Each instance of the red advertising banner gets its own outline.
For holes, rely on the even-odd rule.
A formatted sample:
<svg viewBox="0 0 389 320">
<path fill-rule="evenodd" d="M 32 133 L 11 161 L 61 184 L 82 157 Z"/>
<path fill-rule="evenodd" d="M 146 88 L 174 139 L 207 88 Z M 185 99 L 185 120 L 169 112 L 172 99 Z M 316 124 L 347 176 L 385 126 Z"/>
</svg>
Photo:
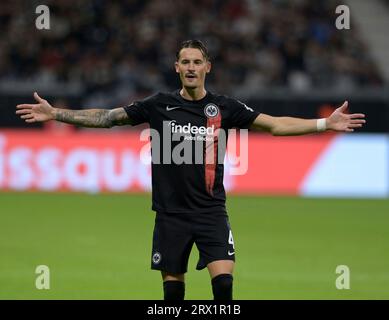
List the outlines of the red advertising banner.
<svg viewBox="0 0 389 320">
<path fill-rule="evenodd" d="M 275 194 L 279 193 L 286 194 L 298 194 L 305 177 L 311 168 L 315 163 L 333 138 L 333 135 L 316 135 L 300 137 L 275 137 L 268 135 L 255 135 L 249 135 L 249 161 L 248 170 L 245 175 L 234 177 L 235 187 L 231 190 L 246 193 L 264 193 Z"/>
<path fill-rule="evenodd" d="M 78 132 L 70 132 L 62 134 L 37 130 L 9 131 L 4 130 L 0 132 L 0 190 L 25 190 L 111 192 L 151 191 L 151 168 L 148 141 L 140 141 L 140 132 L 107 131 L 102 129 L 98 131 Z M 229 149 L 225 162 L 225 186 L 228 191 L 243 193 L 274 193 L 297 194 L 306 174 L 332 139 L 333 135 L 316 135 L 301 137 L 276 137 L 258 134 L 248 134 L 248 156 L 242 153 L 240 142 L 236 143 L 236 148 L 240 153 Z M 243 165 L 243 170 L 233 170 Z M 233 135 L 228 140 L 236 139 Z"/>
</svg>

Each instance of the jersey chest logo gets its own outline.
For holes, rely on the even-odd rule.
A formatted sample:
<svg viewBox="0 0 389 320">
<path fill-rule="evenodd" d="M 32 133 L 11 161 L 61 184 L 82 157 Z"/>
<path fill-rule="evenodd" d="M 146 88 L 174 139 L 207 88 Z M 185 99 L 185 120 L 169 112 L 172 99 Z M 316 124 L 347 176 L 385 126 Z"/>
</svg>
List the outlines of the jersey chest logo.
<svg viewBox="0 0 389 320">
<path fill-rule="evenodd" d="M 207 117 L 208 118 L 214 118 L 218 116 L 219 112 L 219 107 L 212 103 L 208 103 L 204 108 L 204 113 Z"/>
</svg>

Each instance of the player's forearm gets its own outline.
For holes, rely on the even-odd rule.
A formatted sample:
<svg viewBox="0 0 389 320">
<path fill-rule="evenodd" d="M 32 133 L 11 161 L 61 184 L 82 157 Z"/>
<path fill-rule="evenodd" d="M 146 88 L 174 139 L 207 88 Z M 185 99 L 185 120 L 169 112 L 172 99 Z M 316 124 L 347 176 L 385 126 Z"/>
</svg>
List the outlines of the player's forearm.
<svg viewBox="0 0 389 320">
<path fill-rule="evenodd" d="M 318 132 L 317 119 L 304 119 L 289 117 L 277 117 L 276 125 L 272 128 L 271 133 L 276 136 L 288 136 L 301 135 Z"/>
<path fill-rule="evenodd" d="M 109 128 L 115 125 L 114 119 L 111 112 L 113 110 L 98 109 L 76 110 L 62 109 L 54 108 L 53 117 L 55 120 L 84 127 L 101 128 Z"/>
</svg>

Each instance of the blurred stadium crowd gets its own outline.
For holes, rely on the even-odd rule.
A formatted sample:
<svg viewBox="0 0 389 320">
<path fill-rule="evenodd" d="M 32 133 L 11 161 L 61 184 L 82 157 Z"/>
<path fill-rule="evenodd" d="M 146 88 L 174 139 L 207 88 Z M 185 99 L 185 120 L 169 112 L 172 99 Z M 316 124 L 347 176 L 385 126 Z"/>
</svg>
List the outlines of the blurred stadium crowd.
<svg viewBox="0 0 389 320">
<path fill-rule="evenodd" d="M 204 40 L 210 49 L 214 67 L 207 84 L 213 90 L 234 95 L 248 95 L 262 88 L 285 87 L 301 91 L 317 88 L 355 88 L 384 85 L 379 71 L 371 59 L 367 48 L 358 36 L 358 29 L 354 26 L 349 30 L 338 31 L 335 26 L 336 15 L 334 10 L 340 1 L 328 0 L 204 0 L 190 1 L 168 0 L 128 0 L 114 1 L 92 0 L 54 0 L 35 4 L 48 4 L 51 14 L 51 30 L 31 30 L 31 21 L 36 18 L 34 1 L 13 0 L 0 2 L 0 27 L 2 31 L 0 42 L 0 81 L 33 81 L 37 83 L 69 83 L 80 88 L 86 96 L 95 97 L 103 89 L 110 94 L 110 102 L 127 101 L 129 97 L 148 94 L 157 90 L 168 90 L 176 88 L 179 83 L 173 67 L 177 45 L 186 38 L 198 38 Z"/>
</svg>

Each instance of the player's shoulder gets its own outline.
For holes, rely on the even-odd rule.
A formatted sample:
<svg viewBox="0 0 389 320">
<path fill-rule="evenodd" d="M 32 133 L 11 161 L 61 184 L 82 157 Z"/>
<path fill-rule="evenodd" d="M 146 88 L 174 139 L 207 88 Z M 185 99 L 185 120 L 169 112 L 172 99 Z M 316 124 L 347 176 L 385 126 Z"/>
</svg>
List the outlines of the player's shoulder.
<svg viewBox="0 0 389 320">
<path fill-rule="evenodd" d="M 233 108 L 235 107 L 243 104 L 241 101 L 234 97 L 233 97 L 223 94 L 212 93 L 212 97 L 215 102 L 225 106 L 225 107 L 229 107 Z"/>
<path fill-rule="evenodd" d="M 255 112 L 255 110 L 247 105 L 247 104 L 243 102 L 237 98 L 226 95 L 213 95 L 215 96 L 214 101 L 218 101 L 219 105 L 223 105 L 226 108 L 232 112 L 237 112 L 246 111 Z"/>
<path fill-rule="evenodd" d="M 152 109 L 158 105 L 171 103 L 171 98 L 172 100 L 171 94 L 167 92 L 156 92 L 152 94 L 142 98 L 136 100 L 130 105 L 135 105 L 144 107 Z"/>
<path fill-rule="evenodd" d="M 158 100 L 160 100 L 162 96 L 162 93 L 160 92 L 156 92 L 152 94 L 147 96 L 140 100 L 140 101 L 148 103 L 158 102 Z"/>
<path fill-rule="evenodd" d="M 150 101 L 161 104 L 172 104 L 179 103 L 179 97 L 176 91 L 168 92 L 160 91 L 158 92 L 157 92 L 151 96 L 150 97 Z"/>
</svg>

